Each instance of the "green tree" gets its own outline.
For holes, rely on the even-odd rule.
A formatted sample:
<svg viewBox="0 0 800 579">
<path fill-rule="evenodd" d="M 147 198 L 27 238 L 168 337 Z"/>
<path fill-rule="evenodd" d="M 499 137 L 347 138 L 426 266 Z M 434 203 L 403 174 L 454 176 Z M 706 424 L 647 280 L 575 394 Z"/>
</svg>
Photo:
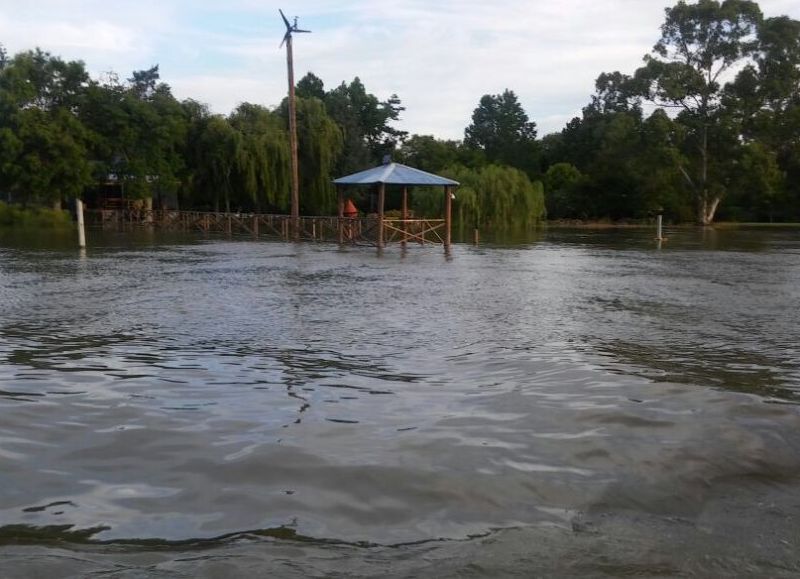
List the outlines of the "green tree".
<svg viewBox="0 0 800 579">
<path fill-rule="evenodd" d="M 479 169 L 473 169 L 456 165 L 444 171 L 445 175 L 460 182 L 454 205 L 454 213 L 457 223 L 463 226 L 489 228 L 526 228 L 534 226 L 546 217 L 546 212 L 542 182 L 532 182 L 523 171 L 507 166 L 489 165 Z M 428 215 L 441 205 L 435 200 L 441 196 L 434 191 L 433 195 L 415 197 L 416 210 Z"/>
<path fill-rule="evenodd" d="M 742 70 L 732 84 L 726 88 L 726 103 L 731 115 L 742 127 L 742 138 L 746 144 L 765 146 L 764 154 L 773 155 L 778 167 L 783 175 L 782 184 L 777 188 L 783 192 L 778 195 L 771 185 L 762 192 L 769 199 L 761 203 L 751 196 L 746 197 L 749 201 L 762 208 L 758 214 L 764 216 L 763 207 L 765 203 L 770 207 L 767 218 L 780 214 L 785 219 L 800 219 L 800 109 L 800 21 L 781 16 L 764 20 L 759 27 L 758 44 L 753 63 Z M 736 200 L 738 204 L 744 203 L 746 199 L 739 196 Z M 746 158 L 750 157 L 756 149 L 748 149 Z M 739 169 L 748 163 L 743 159 Z M 747 180 L 755 186 L 755 182 Z"/>
<path fill-rule="evenodd" d="M 321 100 L 312 97 L 308 99 L 298 99 L 297 105 L 299 162 L 302 169 L 300 181 L 301 189 L 301 208 L 304 213 L 314 215 L 328 214 L 334 211 L 337 201 L 333 184 L 335 166 L 343 147 L 342 129 L 327 115 L 325 107 Z"/>
<path fill-rule="evenodd" d="M 500 95 L 484 95 L 472 115 L 472 122 L 465 130 L 464 145 L 483 152 L 488 162 L 512 166 L 522 170 L 532 176 L 539 175 L 539 153 L 536 141 L 536 125 L 528 117 L 514 92 L 507 89 Z"/>
<path fill-rule="evenodd" d="M 0 69 L 0 178 L 0 184 L 25 203 L 50 203 L 59 208 L 63 198 L 79 195 L 85 186 L 91 182 L 91 165 L 87 153 L 87 146 L 94 137 L 79 121 L 75 113 L 81 102 L 88 80 L 84 64 L 78 61 L 67 62 L 37 49 L 17 54 L 10 60 L 3 54 L 4 65 Z"/>
<path fill-rule="evenodd" d="M 231 200 L 235 192 L 234 182 L 241 152 L 241 136 L 223 116 L 216 115 L 208 118 L 202 123 L 202 128 L 196 132 L 196 141 L 193 148 L 194 186 L 197 197 L 210 203 L 215 211 L 220 211 L 220 202 L 224 202 L 224 209 L 230 212 Z"/>
<path fill-rule="evenodd" d="M 336 166 L 336 173 L 343 175 L 358 171 L 380 163 L 384 155 L 391 154 L 394 150 L 406 137 L 407 133 L 393 127 L 392 123 L 400 120 L 400 114 L 404 109 L 397 95 L 393 95 L 385 101 L 379 100 L 375 95 L 368 93 L 360 80 L 357 76 L 349 85 L 343 82 L 337 87 L 325 93 L 324 103 L 328 114 L 340 127 L 343 139 L 342 152 Z"/>
<path fill-rule="evenodd" d="M 282 116 L 262 106 L 249 103 L 241 103 L 229 118 L 230 124 L 241 135 L 241 145 L 238 151 L 235 184 L 240 203 L 251 203 L 258 212 L 265 209 L 283 211 L 288 209 L 290 182 L 290 152 L 287 132 L 284 128 L 285 120 Z"/>
<path fill-rule="evenodd" d="M 402 146 L 398 152 L 398 156 L 402 162 L 425 171 L 435 173 L 459 162 L 459 143 L 452 141 L 440 140 L 431 135 L 412 135 Z"/>
<path fill-rule="evenodd" d="M 296 96 L 303 98 L 317 98 L 324 101 L 325 95 L 324 83 L 321 79 L 311 72 L 309 72 L 297 83 L 296 90 Z"/>
<path fill-rule="evenodd" d="M 550 166 L 545 174 L 544 180 L 547 214 L 550 219 L 556 219 L 573 216 L 580 213 L 580 201 L 578 196 L 579 188 L 582 178 L 581 172 L 572 164 L 561 161 Z"/>
<path fill-rule="evenodd" d="M 680 0 L 674 7 L 666 9 L 666 19 L 661 28 L 662 35 L 654 48 L 654 55 L 645 57 L 646 64 L 634 74 L 635 83 L 643 88 L 642 94 L 648 100 L 662 107 L 673 107 L 680 110 L 679 120 L 688 130 L 685 141 L 686 163 L 678 167 L 696 198 L 697 223 L 706 224 L 712 223 L 717 208 L 725 192 L 724 180 L 726 155 L 735 144 L 728 139 L 736 139 L 736 131 L 723 125 L 727 119 L 723 109 L 723 81 L 727 72 L 744 62 L 756 52 L 756 30 L 762 18 L 758 5 L 748 0 L 700 0 L 693 5 Z"/>
<path fill-rule="evenodd" d="M 782 172 L 779 166 L 776 154 L 761 143 L 749 143 L 744 145 L 732 171 L 725 216 L 731 220 L 750 221 L 773 221 L 777 210 L 785 205 L 785 185 Z"/>
<path fill-rule="evenodd" d="M 113 74 L 105 83 L 93 83 L 86 92 L 85 104 L 81 108 L 81 118 L 99 137 L 93 152 L 98 162 L 98 177 L 113 173 L 122 184 L 124 196 L 133 199 L 145 199 L 149 205 L 156 194 L 170 194 L 178 190 L 185 171 L 185 152 L 188 124 L 185 108 L 173 97 L 169 86 L 158 82 L 157 66 L 147 71 L 134 72 L 130 84 L 121 84 Z"/>
</svg>

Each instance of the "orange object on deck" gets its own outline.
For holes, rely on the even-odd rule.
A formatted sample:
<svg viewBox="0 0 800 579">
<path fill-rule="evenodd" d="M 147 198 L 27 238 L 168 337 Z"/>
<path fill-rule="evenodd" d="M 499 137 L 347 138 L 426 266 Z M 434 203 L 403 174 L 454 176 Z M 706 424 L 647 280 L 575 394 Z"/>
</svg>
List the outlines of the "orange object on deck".
<svg viewBox="0 0 800 579">
<path fill-rule="evenodd" d="M 358 216 L 358 211 L 351 199 L 347 199 L 346 204 L 345 202 L 343 213 L 344 217 L 350 218 L 354 218 Z"/>
</svg>

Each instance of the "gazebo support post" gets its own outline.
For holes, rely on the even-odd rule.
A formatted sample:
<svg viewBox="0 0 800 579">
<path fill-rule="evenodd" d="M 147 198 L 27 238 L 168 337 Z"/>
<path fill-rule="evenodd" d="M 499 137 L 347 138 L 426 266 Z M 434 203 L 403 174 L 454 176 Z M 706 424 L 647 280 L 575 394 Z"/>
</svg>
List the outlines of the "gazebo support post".
<svg viewBox="0 0 800 579">
<path fill-rule="evenodd" d="M 451 243 L 451 226 L 452 200 L 451 189 L 448 185 L 444 187 L 445 193 L 445 209 L 444 213 L 445 223 L 445 232 L 444 247 L 446 252 L 449 251 Z"/>
<path fill-rule="evenodd" d="M 405 249 L 406 245 L 406 240 L 408 236 L 408 231 L 409 225 L 407 221 L 408 219 L 408 189 L 405 185 L 402 190 L 402 214 L 401 218 L 403 221 L 402 229 L 403 229 L 402 247 Z"/>
<path fill-rule="evenodd" d="M 384 245 L 384 217 L 385 195 L 385 184 L 380 182 L 378 193 L 378 217 L 377 240 L 377 248 L 382 249 Z"/>
<path fill-rule="evenodd" d="M 337 186 L 338 202 L 338 236 L 339 244 L 342 245 L 344 241 L 344 197 L 343 190 L 341 186 Z"/>
</svg>

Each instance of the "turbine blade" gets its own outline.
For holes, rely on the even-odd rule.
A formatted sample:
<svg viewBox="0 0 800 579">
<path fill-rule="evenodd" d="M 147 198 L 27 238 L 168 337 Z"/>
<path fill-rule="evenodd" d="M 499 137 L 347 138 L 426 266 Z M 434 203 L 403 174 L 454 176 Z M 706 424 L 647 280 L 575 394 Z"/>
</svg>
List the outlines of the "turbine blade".
<svg viewBox="0 0 800 579">
<path fill-rule="evenodd" d="M 282 41 L 279 46 L 279 49 L 283 47 L 290 37 L 291 33 L 290 31 L 287 31 L 282 40 Z"/>
<path fill-rule="evenodd" d="M 279 9 L 280 14 L 286 26 L 287 30 L 291 30 L 292 26 L 290 24 L 288 20 L 285 16 L 281 9 Z"/>
<path fill-rule="evenodd" d="M 311 31 L 309 30 L 294 29 L 293 32 L 304 33 L 311 33 Z"/>
</svg>

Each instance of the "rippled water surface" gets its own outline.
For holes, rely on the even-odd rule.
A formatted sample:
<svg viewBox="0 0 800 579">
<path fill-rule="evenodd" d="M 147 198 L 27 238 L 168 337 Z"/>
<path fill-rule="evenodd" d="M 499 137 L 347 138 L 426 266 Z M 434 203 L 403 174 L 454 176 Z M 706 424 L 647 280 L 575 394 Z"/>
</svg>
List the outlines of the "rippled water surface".
<svg viewBox="0 0 800 579">
<path fill-rule="evenodd" d="M 449 260 L 436 248 L 391 248 L 381 256 L 366 248 L 137 234 L 92 237 L 85 256 L 70 247 L 72 240 L 2 234 L 0 250 L 0 575 L 137 577 L 254 576 L 586 576 L 796 576 L 800 569 L 800 229 L 675 230 L 660 251 L 648 231 L 547 231 L 523 246 L 456 246 Z"/>
</svg>

